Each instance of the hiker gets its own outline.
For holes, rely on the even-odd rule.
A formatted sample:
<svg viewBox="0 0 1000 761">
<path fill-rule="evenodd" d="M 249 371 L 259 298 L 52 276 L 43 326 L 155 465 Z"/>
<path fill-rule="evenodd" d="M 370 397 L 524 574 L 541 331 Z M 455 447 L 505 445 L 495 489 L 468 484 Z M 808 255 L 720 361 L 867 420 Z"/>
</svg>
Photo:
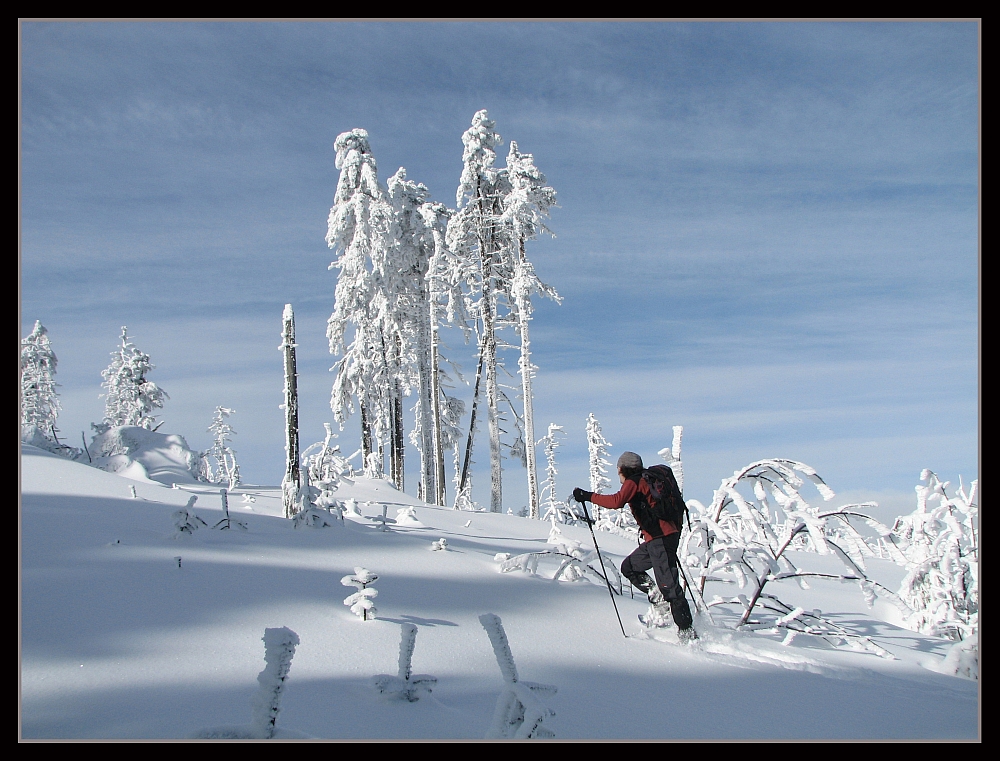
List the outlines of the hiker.
<svg viewBox="0 0 1000 761">
<path fill-rule="evenodd" d="M 681 585 L 677 554 L 681 526 L 653 515 L 650 486 L 643 474 L 644 469 L 641 457 L 634 452 L 623 452 L 617 463 L 619 477 L 622 487 L 615 495 L 596 494 L 576 487 L 573 492 L 574 499 L 581 503 L 587 501 L 606 509 L 621 509 L 628 503 L 640 529 L 643 542 L 622 562 L 621 572 L 637 588 L 646 593 L 658 617 L 665 620 L 668 609 L 677 627 L 679 639 L 684 642 L 698 638 L 692 626 L 692 615 Z M 655 585 L 646 572 L 652 567 L 656 581 Z"/>
</svg>

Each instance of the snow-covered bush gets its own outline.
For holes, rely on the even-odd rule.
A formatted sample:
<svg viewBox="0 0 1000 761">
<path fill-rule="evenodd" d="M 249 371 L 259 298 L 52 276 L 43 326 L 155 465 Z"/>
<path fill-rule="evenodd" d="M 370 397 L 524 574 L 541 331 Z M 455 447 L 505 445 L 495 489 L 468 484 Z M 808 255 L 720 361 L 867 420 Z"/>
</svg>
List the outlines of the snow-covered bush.
<svg viewBox="0 0 1000 761">
<path fill-rule="evenodd" d="M 202 527 L 207 527 L 207 523 L 192 512 L 192 508 L 197 500 L 197 496 L 193 495 L 189 499 L 186 507 L 180 509 L 172 514 L 172 518 L 176 529 L 173 538 L 179 538 L 186 535 L 189 536 Z"/>
<path fill-rule="evenodd" d="M 484 614 L 478 617 L 490 639 L 504 682 L 504 689 L 497 701 L 486 739 L 515 739 L 552 738 L 556 735 L 542 723 L 547 719 L 556 714 L 541 702 L 540 698 L 554 696 L 559 688 L 555 686 L 523 681 L 519 679 L 516 666 L 501 619 L 494 614 Z"/>
<path fill-rule="evenodd" d="M 206 454 L 215 462 L 215 468 L 209 468 L 210 480 L 214 483 L 227 483 L 230 490 L 239 486 L 241 479 L 235 451 L 231 447 L 231 436 L 236 433 L 226 420 L 235 412 L 228 408 L 217 406 L 214 411 L 213 420 L 208 430 L 213 436 L 213 444 Z"/>
<path fill-rule="evenodd" d="M 373 620 L 377 611 L 372 601 L 378 594 L 377 590 L 368 586 L 378 579 L 377 575 L 362 567 L 355 567 L 355 573 L 342 578 L 341 583 L 345 586 L 354 586 L 359 590 L 350 595 L 344 600 L 344 604 L 350 606 L 351 611 L 364 621 Z"/>
<path fill-rule="evenodd" d="M 146 379 L 147 374 L 154 369 L 149 356 L 139 350 L 128 340 L 127 328 L 123 325 L 120 346 L 111 354 L 112 362 L 102 373 L 105 402 L 105 414 L 103 423 L 94 427 L 100 434 L 111 427 L 124 426 L 137 426 L 153 431 L 158 427 L 152 414 L 153 409 L 162 409 L 164 401 L 170 397 L 155 384 Z"/>
<path fill-rule="evenodd" d="M 790 638 L 797 633 L 816 635 L 835 642 L 844 641 L 888 658 L 892 656 L 866 637 L 855 635 L 823 618 L 819 611 L 808 612 L 786 604 L 764 590 L 770 582 L 794 578 L 803 589 L 808 589 L 807 578 L 825 578 L 857 582 L 870 606 L 878 595 L 907 610 L 898 595 L 866 576 L 863 557 L 873 555 L 870 547 L 851 523 L 851 519 L 863 520 L 877 529 L 881 524 L 859 510 L 873 504 L 845 506 L 826 513 L 810 506 L 800 492 L 805 482 L 798 473 L 813 483 L 825 501 L 835 495 L 810 466 L 792 460 L 772 459 L 755 462 L 723 481 L 708 508 L 696 500 L 689 500 L 690 529 L 684 532 L 679 553 L 681 561 L 695 580 L 696 604 L 700 602 L 707 582 L 733 583 L 746 592 L 727 597 L 716 595 L 708 606 L 735 605 L 741 610 L 737 628 L 775 632 L 784 629 Z M 846 571 L 838 575 L 797 569 L 786 554 L 789 549 L 802 549 L 839 557 Z M 741 493 L 740 488 L 752 490 L 752 495 Z"/>
<path fill-rule="evenodd" d="M 138 480 L 152 479 L 164 484 L 202 482 L 208 481 L 209 476 L 207 464 L 202 454 L 191 449 L 183 437 L 175 434 L 163 434 L 138 426 L 110 427 L 103 424 L 102 431 L 95 434 L 89 447 L 92 465 L 106 471 L 134 477 Z"/>
<path fill-rule="evenodd" d="M 416 625 L 409 623 L 403 623 L 401 627 L 401 638 L 398 662 L 398 671 L 396 675 L 390 675 L 384 674 L 373 677 L 373 684 L 380 695 L 388 698 L 413 702 L 418 700 L 421 692 L 430 693 L 437 681 L 436 677 L 423 674 L 412 674 L 412 668 L 411 664 L 417 630 Z"/>
<path fill-rule="evenodd" d="M 563 536 L 554 517 L 547 544 L 553 545 L 553 549 L 526 553 L 513 556 L 509 553 L 497 553 L 494 558 L 500 565 L 500 572 L 505 573 L 517 570 L 534 575 L 538 573 L 539 563 L 543 561 L 558 563 L 552 577 L 552 581 L 578 581 L 589 575 L 600 585 L 605 586 L 609 583 L 599 568 L 601 559 L 595 550 L 584 549 L 580 543 Z M 603 567 L 608 570 L 612 589 L 618 594 L 622 594 L 622 582 L 615 563 L 608 555 L 602 555 L 604 561 Z"/>
<path fill-rule="evenodd" d="M 962 484 L 954 498 L 947 495 L 948 482 L 942 482 L 934 472 L 925 469 L 921 474 L 921 485 L 916 486 L 917 508 L 910 515 L 898 518 L 892 530 L 891 542 L 903 554 L 893 553 L 898 562 L 905 563 L 907 571 L 900 588 L 900 596 L 913 612 L 905 620 L 909 628 L 927 634 L 944 636 L 959 640 L 975 635 L 978 629 L 979 595 L 978 576 L 977 493 L 979 480 L 973 481 L 968 492 Z"/>
<path fill-rule="evenodd" d="M 302 462 L 310 482 L 322 491 L 331 493 L 337 490 L 341 483 L 352 484 L 349 477 L 352 471 L 349 460 L 342 455 L 339 444 L 331 447 L 331 439 L 336 437 L 329 423 L 323 423 L 327 434 L 322 442 L 316 442 L 302 452 Z"/>
<path fill-rule="evenodd" d="M 431 545 L 431 551 L 442 551 L 448 549 L 448 544 L 446 538 L 440 538 L 440 539 L 433 541 Z"/>
<path fill-rule="evenodd" d="M 293 516 L 293 527 L 297 529 L 304 528 L 322 528 L 334 526 L 337 520 L 341 518 L 339 511 L 335 514 L 327 509 L 323 509 L 317 506 L 309 506 L 302 509 Z"/>
</svg>

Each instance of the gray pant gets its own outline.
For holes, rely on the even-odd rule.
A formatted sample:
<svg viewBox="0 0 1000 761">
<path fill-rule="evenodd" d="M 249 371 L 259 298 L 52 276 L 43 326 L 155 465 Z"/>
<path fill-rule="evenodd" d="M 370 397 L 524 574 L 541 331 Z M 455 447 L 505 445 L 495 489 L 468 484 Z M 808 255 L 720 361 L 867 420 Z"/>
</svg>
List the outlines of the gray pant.
<svg viewBox="0 0 1000 761">
<path fill-rule="evenodd" d="M 657 537 L 642 544 L 622 562 L 621 569 L 623 575 L 641 588 L 648 585 L 640 583 L 643 577 L 648 581 L 645 571 L 652 569 L 658 586 L 665 599 L 670 602 L 672 616 L 679 629 L 688 629 L 692 624 L 693 619 L 680 582 L 680 572 L 676 553 L 680 537 L 679 532 L 667 536 Z"/>
</svg>

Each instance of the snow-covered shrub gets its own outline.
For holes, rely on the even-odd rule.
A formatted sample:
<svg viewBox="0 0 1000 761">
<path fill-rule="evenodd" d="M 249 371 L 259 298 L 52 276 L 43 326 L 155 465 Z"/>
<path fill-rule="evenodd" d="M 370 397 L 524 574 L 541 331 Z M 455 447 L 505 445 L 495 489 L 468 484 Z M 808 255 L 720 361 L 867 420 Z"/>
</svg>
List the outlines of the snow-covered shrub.
<svg viewBox="0 0 1000 761">
<path fill-rule="evenodd" d="M 416 625 L 409 623 L 402 623 L 402 627 L 397 676 L 384 674 L 373 677 L 373 683 L 376 690 L 384 697 L 411 702 L 417 701 L 421 692 L 430 693 L 437 681 L 436 677 L 423 674 L 412 674 L 411 664 L 417 630 Z"/>
<path fill-rule="evenodd" d="M 746 592 L 727 597 L 716 595 L 709 606 L 736 604 L 741 610 L 738 627 L 755 630 L 813 634 L 835 641 L 845 641 L 885 657 L 891 657 L 883 648 L 822 618 L 819 611 L 808 612 L 786 604 L 765 590 L 768 583 L 793 578 L 804 589 L 808 589 L 807 578 L 825 578 L 857 582 L 870 606 L 878 594 L 906 611 L 906 607 L 896 594 L 866 576 L 863 557 L 874 553 L 851 523 L 851 518 L 863 520 L 876 528 L 881 524 L 859 510 L 874 505 L 849 505 L 826 513 L 810 506 L 800 492 L 804 482 L 799 473 L 814 484 L 825 501 L 835 495 L 811 467 L 797 461 L 773 459 L 755 462 L 723 481 L 708 508 L 696 500 L 689 500 L 690 529 L 684 532 L 679 553 L 682 563 L 695 578 L 696 605 L 700 601 L 707 582 L 733 583 Z M 835 574 L 799 570 L 786 555 L 789 549 L 811 550 L 823 555 L 835 554 L 845 566 L 845 573 Z M 750 488 L 752 495 L 741 493 L 740 488 Z"/>
<path fill-rule="evenodd" d="M 102 425 L 94 436 L 89 448 L 92 465 L 106 471 L 134 477 L 138 480 L 151 479 L 167 484 L 208 481 L 209 477 L 206 460 L 201 453 L 191 449 L 182 435 L 157 433 L 138 426 L 110 426 Z"/>
<path fill-rule="evenodd" d="M 605 586 L 609 583 L 599 568 L 601 559 L 595 550 L 584 549 L 579 542 L 563 537 L 556 521 L 552 517 L 552 529 L 547 543 L 553 545 L 553 549 L 526 553 L 513 556 L 509 553 L 497 553 L 494 558 L 500 565 L 499 572 L 504 573 L 518 570 L 534 575 L 538 573 L 539 561 L 555 561 L 558 565 L 552 577 L 552 581 L 578 581 L 589 575 L 600 585 Z M 615 563 L 609 556 L 603 554 L 604 568 L 608 570 L 612 589 L 620 595 L 622 591 L 622 582 Z"/>
<path fill-rule="evenodd" d="M 415 527 L 419 528 L 424 526 L 417 517 L 415 507 L 409 506 L 409 507 L 398 508 L 395 520 L 396 525 Z"/>
<path fill-rule="evenodd" d="M 431 551 L 440 551 L 448 549 L 448 544 L 446 538 L 441 538 L 437 540 L 432 542 L 431 547 Z"/>
<path fill-rule="evenodd" d="M 309 506 L 297 512 L 293 518 L 293 527 L 297 529 L 302 528 L 322 528 L 334 526 L 339 515 L 331 514 L 331 511 L 314 506 Z"/>
<path fill-rule="evenodd" d="M 215 469 L 209 468 L 210 480 L 214 483 L 227 483 L 230 490 L 235 489 L 241 482 L 240 471 L 235 452 L 231 446 L 231 436 L 236 433 L 226 420 L 235 412 L 228 408 L 217 406 L 214 411 L 213 420 L 208 430 L 213 436 L 213 444 L 206 454 L 215 461 Z"/>
<path fill-rule="evenodd" d="M 257 677 L 259 688 L 252 698 L 252 727 L 256 737 L 266 739 L 274 736 L 276 719 L 280 710 L 280 702 L 296 647 L 300 642 L 298 635 L 286 626 L 279 628 L 266 628 L 263 640 L 265 644 L 265 667 Z"/>
<path fill-rule="evenodd" d="M 137 426 L 153 431 L 157 426 L 152 411 L 163 408 L 164 400 L 170 397 L 155 384 L 146 379 L 146 375 L 154 369 L 149 356 L 136 348 L 128 339 L 127 328 L 123 325 L 120 346 L 111 354 L 112 362 L 102 373 L 105 402 L 105 415 L 103 423 L 98 429 L 99 434 L 109 427 L 126 426 Z"/>
<path fill-rule="evenodd" d="M 184 535 L 190 536 L 195 531 L 203 527 L 207 527 L 207 523 L 192 512 L 192 508 L 197 500 L 197 496 L 191 495 L 186 506 L 171 514 L 176 530 L 173 538 L 179 538 Z"/>
<path fill-rule="evenodd" d="M 324 423 L 326 435 L 323 441 L 314 443 L 301 453 L 302 463 L 311 483 L 320 489 L 322 493 L 332 493 L 338 489 L 341 483 L 351 484 L 350 476 L 352 469 L 349 460 L 342 455 L 339 444 L 331 447 L 330 442 L 335 436 L 329 423 Z"/>
<path fill-rule="evenodd" d="M 554 733 L 542 723 L 550 717 L 554 717 L 555 713 L 541 702 L 540 697 L 551 697 L 557 693 L 558 687 L 520 680 L 507 637 L 500 618 L 494 614 L 484 614 L 478 617 L 490 639 L 504 682 L 504 689 L 497 701 L 486 739 L 511 739 L 554 738 Z"/>
<path fill-rule="evenodd" d="M 936 668 L 937 672 L 961 676 L 978 680 L 979 676 L 979 656 L 978 633 L 974 633 L 949 647 L 948 653 L 942 661 Z"/>
<path fill-rule="evenodd" d="M 368 586 L 378 579 L 377 575 L 362 567 L 355 567 L 355 573 L 342 578 L 341 583 L 345 586 L 354 586 L 359 590 L 350 595 L 344 600 L 344 604 L 350 606 L 351 611 L 364 621 L 373 620 L 377 611 L 372 601 L 378 594 L 377 590 Z"/>
<path fill-rule="evenodd" d="M 975 523 L 978 516 L 977 492 L 979 480 L 973 481 L 967 493 L 963 484 L 954 498 L 947 495 L 948 482 L 941 482 L 936 474 L 926 469 L 921 472 L 921 485 L 916 486 L 917 508 L 910 515 L 898 518 L 892 530 L 891 541 L 900 550 L 907 572 L 900 586 L 900 597 L 913 610 L 906 620 L 907 627 L 919 632 L 962 640 L 978 632 L 979 595 L 978 578 L 978 537 Z"/>
</svg>

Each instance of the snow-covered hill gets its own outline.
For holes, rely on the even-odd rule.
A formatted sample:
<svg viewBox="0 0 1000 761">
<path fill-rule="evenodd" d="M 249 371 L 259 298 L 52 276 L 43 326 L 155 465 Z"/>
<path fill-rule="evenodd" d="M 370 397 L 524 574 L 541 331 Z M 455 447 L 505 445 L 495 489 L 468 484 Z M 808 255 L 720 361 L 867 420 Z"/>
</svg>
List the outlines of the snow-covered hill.
<svg viewBox="0 0 1000 761">
<path fill-rule="evenodd" d="M 168 485 L 132 480 L 23 446 L 21 461 L 21 732 L 23 738 L 181 738 L 250 723 L 251 703 L 264 662 L 264 629 L 288 626 L 299 638 L 276 724 L 279 737 L 352 738 L 484 738 L 505 685 L 490 640 L 478 617 L 488 612 L 500 617 L 521 679 L 557 686 L 557 694 L 538 698 L 555 714 L 543 722 L 558 738 L 977 738 L 979 682 L 935 672 L 950 643 L 896 627 L 882 608 L 868 610 L 856 585 L 815 582 L 811 591 L 788 590 L 792 603 L 820 609 L 850 630 L 870 637 L 894 656 L 892 660 L 802 637 L 784 646 L 780 637 L 732 632 L 721 618 L 695 621 L 702 639 L 695 646 L 680 646 L 670 628 L 647 637 L 636 618 L 648 608 L 644 598 L 616 598 L 628 638 L 622 636 L 608 590 L 589 579 L 552 581 L 557 559 L 543 558 L 535 574 L 499 572 L 498 554 L 548 550 L 549 524 L 507 515 L 461 512 L 424 505 L 381 481 L 359 480 L 338 495 L 358 500 L 360 513 L 323 529 L 297 529 L 282 517 L 278 489 L 242 487 L 229 496 L 230 511 L 247 529 L 212 530 L 222 516 L 219 490 L 204 484 Z M 406 623 L 417 625 L 412 671 L 437 678 L 433 691 L 414 702 L 386 700 L 373 688 L 373 676 L 397 672 L 401 633 Z M 377 574 L 376 621 L 362 622 L 342 602 L 355 589 L 340 582 L 359 565 Z M 208 526 L 176 539 L 174 513 L 196 495 L 194 511 Z M 635 545 L 626 539 L 599 532 L 602 549 L 619 562 Z M 385 506 L 389 517 L 412 505 L 416 518 L 380 531 L 372 518 Z M 586 528 L 562 528 L 567 545 L 593 546 Z M 797 562 L 816 569 L 831 559 L 811 554 Z M 431 549 L 442 538 L 447 548 Z"/>
</svg>

